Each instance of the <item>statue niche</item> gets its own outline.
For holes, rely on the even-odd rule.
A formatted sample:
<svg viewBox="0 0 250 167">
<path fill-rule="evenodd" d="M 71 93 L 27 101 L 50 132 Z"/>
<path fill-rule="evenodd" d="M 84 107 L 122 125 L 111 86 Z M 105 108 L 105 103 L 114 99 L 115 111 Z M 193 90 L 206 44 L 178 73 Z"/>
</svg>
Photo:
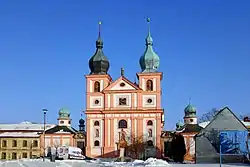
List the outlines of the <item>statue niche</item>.
<svg viewBox="0 0 250 167">
<path fill-rule="evenodd" d="M 125 138 L 126 138 L 126 134 L 122 129 L 120 140 L 119 142 L 120 148 L 126 148 L 127 146 L 127 142 Z"/>
</svg>

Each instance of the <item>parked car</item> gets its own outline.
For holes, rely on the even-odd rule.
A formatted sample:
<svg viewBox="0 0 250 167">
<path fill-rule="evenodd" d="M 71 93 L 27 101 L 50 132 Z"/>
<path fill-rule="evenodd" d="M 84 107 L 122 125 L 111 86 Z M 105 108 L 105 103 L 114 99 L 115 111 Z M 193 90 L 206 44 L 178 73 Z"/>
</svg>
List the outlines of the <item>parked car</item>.
<svg viewBox="0 0 250 167">
<path fill-rule="evenodd" d="M 82 155 L 82 150 L 80 148 L 76 147 L 72 147 L 62 146 L 63 147 L 58 147 L 57 150 L 57 159 L 78 159 L 82 160 L 85 159 L 85 156 Z"/>
</svg>

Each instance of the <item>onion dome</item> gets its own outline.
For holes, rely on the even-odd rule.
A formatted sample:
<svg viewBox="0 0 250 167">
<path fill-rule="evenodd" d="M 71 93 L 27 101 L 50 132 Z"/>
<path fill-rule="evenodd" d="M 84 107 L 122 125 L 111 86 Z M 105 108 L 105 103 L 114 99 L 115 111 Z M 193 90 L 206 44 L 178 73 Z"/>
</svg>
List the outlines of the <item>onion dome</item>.
<svg viewBox="0 0 250 167">
<path fill-rule="evenodd" d="M 101 38 L 100 32 L 101 26 L 101 22 L 99 22 L 99 33 L 98 38 L 96 42 L 96 51 L 94 55 L 90 58 L 89 62 L 90 74 L 107 74 L 109 67 L 109 62 L 107 58 L 104 54 L 102 49 L 103 47 L 103 42 Z"/>
<path fill-rule="evenodd" d="M 176 123 L 176 130 L 179 130 L 183 128 L 184 124 L 180 121 Z"/>
<path fill-rule="evenodd" d="M 189 103 L 188 106 L 186 106 L 184 110 L 185 114 L 185 117 L 196 117 L 196 108 L 192 105 Z"/>
<path fill-rule="evenodd" d="M 70 113 L 68 109 L 64 108 L 61 108 L 59 111 L 59 117 L 62 118 L 66 118 L 70 117 Z"/>
<path fill-rule="evenodd" d="M 86 123 L 85 122 L 83 118 L 80 118 L 79 123 L 80 124 L 82 125 Z"/>
<path fill-rule="evenodd" d="M 153 47 L 153 40 L 151 36 L 150 29 L 150 20 L 149 18 L 147 19 L 148 25 L 148 35 L 146 39 L 146 49 L 144 53 L 140 58 L 139 63 L 140 63 L 141 71 L 142 73 L 157 72 L 158 68 L 159 68 L 160 60 L 158 55 L 154 52 Z"/>
</svg>

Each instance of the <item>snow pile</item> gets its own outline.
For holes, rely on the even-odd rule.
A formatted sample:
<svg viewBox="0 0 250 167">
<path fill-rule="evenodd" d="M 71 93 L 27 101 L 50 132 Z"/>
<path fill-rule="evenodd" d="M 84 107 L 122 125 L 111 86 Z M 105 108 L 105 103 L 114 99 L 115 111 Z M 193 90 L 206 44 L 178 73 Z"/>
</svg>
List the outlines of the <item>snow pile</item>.
<svg viewBox="0 0 250 167">
<path fill-rule="evenodd" d="M 145 166 L 171 166 L 169 163 L 163 160 L 154 158 L 149 158 L 144 162 Z"/>
<path fill-rule="evenodd" d="M 116 163 L 114 159 L 98 159 L 94 161 L 95 160 L 65 160 L 53 162 L 50 162 L 47 158 L 44 163 L 42 159 L 26 159 L 7 161 L 0 161 L 0 167 L 217 167 L 220 165 L 218 164 L 170 164 L 167 162 L 163 160 L 154 158 L 149 158 L 145 161 L 139 160 L 135 160 L 132 162 L 117 162 Z M 245 164 L 237 165 L 232 165 L 224 164 L 221 166 L 226 167 L 235 167 L 239 166 L 243 167 L 247 166 L 249 167 L 249 165 L 243 165 Z"/>
<path fill-rule="evenodd" d="M 157 166 L 158 167 L 162 166 L 163 167 L 168 166 L 172 166 L 165 161 L 160 159 L 152 158 L 150 158 L 145 161 L 141 160 L 136 160 L 132 162 L 117 162 L 113 161 L 109 162 L 101 161 L 100 160 L 93 162 L 93 161 L 91 162 L 100 165 L 98 166 L 113 167 L 124 167 L 135 166 L 139 167 L 139 166 L 143 167 L 147 166 L 148 167 L 153 167 Z"/>
</svg>

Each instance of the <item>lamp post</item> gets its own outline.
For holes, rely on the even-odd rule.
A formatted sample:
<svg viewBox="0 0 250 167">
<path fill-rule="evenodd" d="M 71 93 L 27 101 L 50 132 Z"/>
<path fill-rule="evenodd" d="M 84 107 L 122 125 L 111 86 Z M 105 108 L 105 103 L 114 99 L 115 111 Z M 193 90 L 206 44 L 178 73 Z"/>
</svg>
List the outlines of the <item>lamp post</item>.
<svg viewBox="0 0 250 167">
<path fill-rule="evenodd" d="M 44 150 L 43 157 L 43 161 L 45 161 L 45 137 L 46 123 L 46 114 L 48 110 L 46 109 L 42 109 L 44 116 L 44 129 L 43 134 L 44 140 L 43 145 L 44 149 L 43 152 Z"/>
</svg>

